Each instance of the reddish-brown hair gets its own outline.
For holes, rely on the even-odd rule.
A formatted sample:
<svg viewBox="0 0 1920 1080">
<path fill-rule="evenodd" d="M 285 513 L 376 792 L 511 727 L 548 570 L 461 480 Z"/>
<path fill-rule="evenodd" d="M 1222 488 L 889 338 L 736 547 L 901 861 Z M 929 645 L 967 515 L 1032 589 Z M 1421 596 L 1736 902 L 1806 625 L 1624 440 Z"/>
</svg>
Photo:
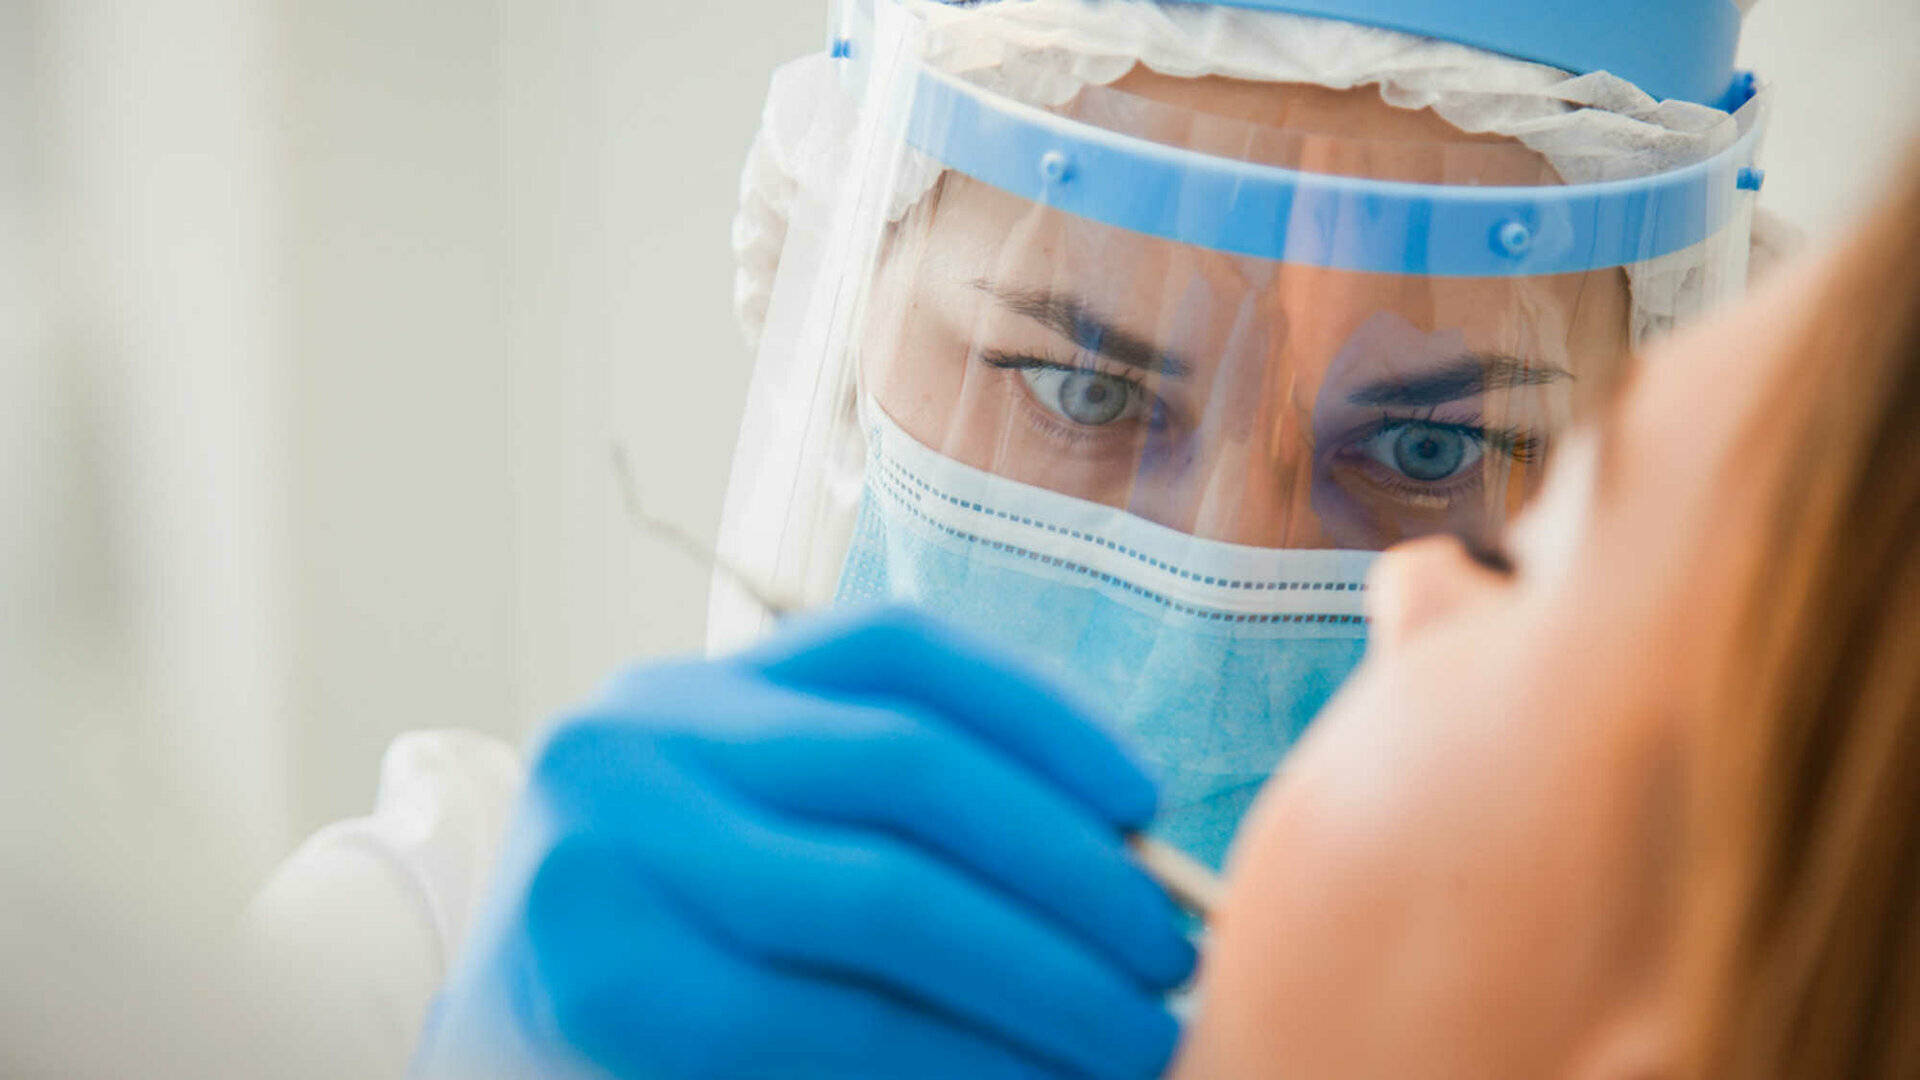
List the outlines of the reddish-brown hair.
<svg viewBox="0 0 1920 1080">
<path fill-rule="evenodd" d="M 1789 460 L 1773 489 L 1760 561 L 1738 631 L 1739 647 L 1706 736 L 1695 823 L 1699 857 L 1683 924 L 1691 1075 L 1728 1079 L 1920 1077 L 1920 270 L 1920 154 L 1892 198 L 1834 259 L 1790 370 L 1752 431 Z"/>
</svg>

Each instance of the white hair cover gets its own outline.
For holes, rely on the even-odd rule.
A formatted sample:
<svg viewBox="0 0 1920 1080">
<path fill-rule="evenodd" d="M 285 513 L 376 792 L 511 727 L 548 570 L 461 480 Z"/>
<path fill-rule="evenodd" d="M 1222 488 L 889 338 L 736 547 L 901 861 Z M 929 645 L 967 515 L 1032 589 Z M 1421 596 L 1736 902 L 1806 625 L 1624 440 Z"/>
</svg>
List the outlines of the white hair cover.
<svg viewBox="0 0 1920 1080">
<path fill-rule="evenodd" d="M 1687 101 L 1656 101 L 1633 84 L 1604 72 L 1579 75 L 1450 42 L 1322 18 L 1195 3 L 1160 4 L 1143 0 L 1014 0 L 957 6 L 933 0 L 878 0 L 907 8 L 927 26 L 928 63 L 1002 94 L 1041 106 L 1064 104 L 1084 87 L 1113 84 L 1138 63 L 1164 75 L 1313 84 L 1338 89 L 1372 85 L 1394 107 L 1431 110 L 1464 132 L 1508 135 L 1543 155 L 1568 184 L 1644 176 L 1708 158 L 1737 138 L 1737 124 L 1726 112 Z M 750 344 L 757 346 L 795 197 L 802 191 L 827 199 L 851 150 L 856 103 L 839 85 L 835 61 L 818 53 L 784 65 L 773 78 L 762 123 L 744 168 L 734 232 L 736 313 Z M 1723 264 L 1713 240 L 1631 268 L 1635 342 L 1667 329 L 1678 313 L 1693 309 L 1703 267 Z M 940 170 L 928 164 L 921 175 L 898 177 L 893 210 L 897 218 L 932 186 Z M 1791 229 L 1765 218 L 1756 221 L 1752 241 L 1761 263 L 1791 239 Z"/>
</svg>

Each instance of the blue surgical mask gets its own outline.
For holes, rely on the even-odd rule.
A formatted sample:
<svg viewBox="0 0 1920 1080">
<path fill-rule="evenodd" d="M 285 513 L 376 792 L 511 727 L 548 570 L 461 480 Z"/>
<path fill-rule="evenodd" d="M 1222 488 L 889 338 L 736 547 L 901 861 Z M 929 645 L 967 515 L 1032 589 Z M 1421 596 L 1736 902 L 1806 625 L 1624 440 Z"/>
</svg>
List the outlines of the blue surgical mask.
<svg viewBox="0 0 1920 1080">
<path fill-rule="evenodd" d="M 1055 675 L 1103 716 L 1161 783 L 1161 812 L 1152 832 L 1217 868 L 1234 832 L 1260 786 L 1362 656 L 1365 630 L 1359 599 L 1371 552 L 1262 549 L 1196 538 L 1122 511 L 1017 482 L 955 462 L 914 441 L 869 401 L 862 410 L 868 437 L 866 484 L 837 594 L 841 602 L 910 601 L 991 639 Z"/>
</svg>

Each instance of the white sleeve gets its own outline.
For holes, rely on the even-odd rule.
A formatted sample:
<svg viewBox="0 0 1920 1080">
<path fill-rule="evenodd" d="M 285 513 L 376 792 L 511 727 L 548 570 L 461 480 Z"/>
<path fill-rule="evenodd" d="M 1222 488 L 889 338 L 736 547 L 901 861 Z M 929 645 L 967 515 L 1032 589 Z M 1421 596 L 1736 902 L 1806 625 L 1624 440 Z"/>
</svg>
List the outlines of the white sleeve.
<svg viewBox="0 0 1920 1080">
<path fill-rule="evenodd" d="M 248 952 L 304 1012 L 342 1076 L 402 1079 L 427 1010 L 456 954 L 487 881 L 507 816 L 525 779 L 516 751 L 499 740 L 470 732 L 437 731 L 404 734 L 387 749 L 373 814 L 329 825 L 313 835 L 281 866 L 248 908 L 241 931 Z"/>
</svg>

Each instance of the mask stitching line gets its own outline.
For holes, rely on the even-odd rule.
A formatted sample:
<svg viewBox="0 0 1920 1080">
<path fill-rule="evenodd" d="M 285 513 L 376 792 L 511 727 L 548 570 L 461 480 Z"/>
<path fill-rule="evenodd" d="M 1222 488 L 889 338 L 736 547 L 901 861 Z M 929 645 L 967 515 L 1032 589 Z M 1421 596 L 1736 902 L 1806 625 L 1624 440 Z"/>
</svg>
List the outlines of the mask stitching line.
<svg viewBox="0 0 1920 1080">
<path fill-rule="evenodd" d="M 939 490 L 920 477 L 912 475 L 894 461 L 881 456 L 881 464 L 898 477 L 922 489 L 926 494 L 961 509 L 998 518 L 1009 522 L 1039 529 L 1082 542 L 1094 544 L 1149 566 L 1199 584 L 1245 591 L 1303 591 L 1356 592 L 1365 591 L 1365 583 L 1343 582 L 1318 582 L 1295 580 L 1266 581 L 1210 577 L 1196 574 L 1110 540 L 1034 519 L 997 510 Z"/>
<path fill-rule="evenodd" d="M 1345 615 L 1325 613 L 1261 614 L 1225 612 L 1193 606 L 1077 562 L 969 533 L 936 520 L 911 502 L 908 492 L 886 482 L 888 478 L 882 475 L 882 484 L 902 508 L 928 525 L 955 538 L 1054 567 L 1073 571 L 1163 605 L 1179 613 L 1223 623 L 1267 625 L 1367 625 L 1365 615 Z M 936 497 L 941 494 L 936 491 L 929 491 Z"/>
</svg>

